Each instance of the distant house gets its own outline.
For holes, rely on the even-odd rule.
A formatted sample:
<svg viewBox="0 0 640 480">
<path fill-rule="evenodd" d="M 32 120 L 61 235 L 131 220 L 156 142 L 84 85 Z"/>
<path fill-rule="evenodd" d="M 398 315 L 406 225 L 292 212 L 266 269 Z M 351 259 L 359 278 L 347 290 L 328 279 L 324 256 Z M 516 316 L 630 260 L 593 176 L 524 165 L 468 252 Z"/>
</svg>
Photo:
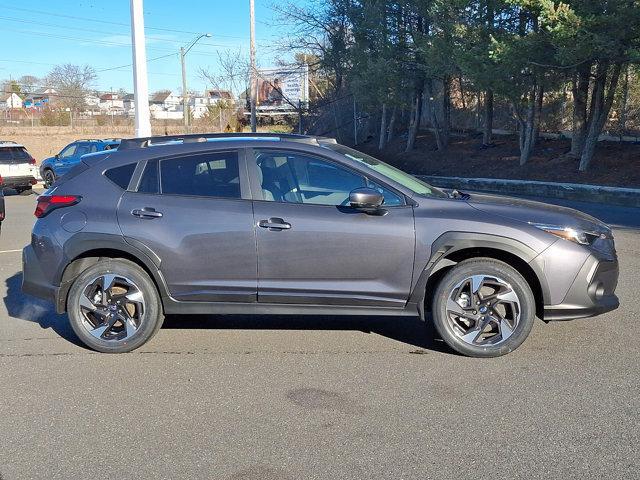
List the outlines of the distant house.
<svg viewBox="0 0 640 480">
<path fill-rule="evenodd" d="M 122 97 L 125 115 L 130 116 L 135 116 L 135 103 L 134 94 L 127 94 Z"/>
<path fill-rule="evenodd" d="M 0 110 L 20 109 L 23 105 L 22 99 L 16 93 L 12 92 L 10 93 L 0 93 Z"/>
<path fill-rule="evenodd" d="M 116 115 L 124 115 L 124 102 L 117 93 L 105 93 L 99 96 L 99 107 L 102 112 L 107 114 Z"/>
<path fill-rule="evenodd" d="M 214 89 L 206 92 L 207 97 L 212 101 L 216 102 L 220 101 L 224 101 L 228 103 L 235 103 L 235 99 L 232 92 L 226 90 Z"/>
<path fill-rule="evenodd" d="M 88 93 L 87 95 L 86 93 L 84 100 L 85 100 L 85 104 L 89 107 L 95 107 L 99 105 L 100 101 L 100 97 L 95 93 Z"/>
<path fill-rule="evenodd" d="M 235 105 L 235 99 L 231 91 L 214 89 L 205 92 L 204 95 L 192 95 L 189 99 L 189 105 L 192 117 L 195 118 L 202 118 L 208 111 L 210 106 L 219 105 L 224 105 L 225 108 L 233 108 Z"/>
<path fill-rule="evenodd" d="M 153 118 L 160 119 L 178 119 L 183 118 L 182 105 L 182 101 L 181 97 L 168 90 L 164 90 L 155 93 L 150 100 L 150 111 Z"/>
<path fill-rule="evenodd" d="M 44 87 L 37 90 L 33 93 L 29 95 L 24 99 L 23 104 L 25 108 L 42 109 L 47 107 L 51 107 L 55 106 L 56 101 L 58 92 L 54 88 L 48 87 Z"/>
</svg>

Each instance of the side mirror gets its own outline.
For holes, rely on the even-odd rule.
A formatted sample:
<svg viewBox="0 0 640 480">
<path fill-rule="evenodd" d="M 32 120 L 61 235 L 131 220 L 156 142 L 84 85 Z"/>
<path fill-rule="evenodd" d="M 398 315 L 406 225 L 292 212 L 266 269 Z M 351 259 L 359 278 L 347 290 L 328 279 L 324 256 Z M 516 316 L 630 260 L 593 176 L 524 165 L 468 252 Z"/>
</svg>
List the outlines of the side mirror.
<svg viewBox="0 0 640 480">
<path fill-rule="evenodd" d="M 60 154 L 55 154 L 55 158 L 58 159 L 60 158 Z"/>
<path fill-rule="evenodd" d="M 371 188 L 362 187 L 364 188 L 357 188 L 350 192 L 349 198 L 349 202 L 352 207 L 365 211 L 375 211 L 384 203 L 384 196 L 379 192 Z"/>
</svg>

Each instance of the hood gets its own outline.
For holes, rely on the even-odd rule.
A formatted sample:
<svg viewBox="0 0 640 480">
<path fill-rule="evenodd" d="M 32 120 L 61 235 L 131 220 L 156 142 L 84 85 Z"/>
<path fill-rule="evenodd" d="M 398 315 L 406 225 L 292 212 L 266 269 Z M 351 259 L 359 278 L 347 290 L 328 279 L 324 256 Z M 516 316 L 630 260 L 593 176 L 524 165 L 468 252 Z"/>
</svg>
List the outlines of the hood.
<svg viewBox="0 0 640 480">
<path fill-rule="evenodd" d="M 575 228 L 587 231 L 610 234 L 610 229 L 606 224 L 592 216 L 571 208 L 523 199 L 497 195 L 479 194 L 470 194 L 467 203 L 474 208 L 483 212 L 504 217 L 518 221 Z"/>
</svg>

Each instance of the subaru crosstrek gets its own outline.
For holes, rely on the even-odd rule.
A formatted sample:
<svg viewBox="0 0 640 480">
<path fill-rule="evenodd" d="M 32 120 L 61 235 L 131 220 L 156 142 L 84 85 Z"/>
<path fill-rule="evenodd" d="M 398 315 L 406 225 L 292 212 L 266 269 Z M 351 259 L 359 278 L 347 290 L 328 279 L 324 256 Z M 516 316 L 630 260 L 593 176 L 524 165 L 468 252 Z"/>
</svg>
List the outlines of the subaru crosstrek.
<svg viewBox="0 0 640 480">
<path fill-rule="evenodd" d="M 456 351 L 479 358 L 503 355 L 517 348 L 529 334 L 536 316 L 545 321 L 588 317 L 617 308 L 618 264 L 611 229 L 597 219 L 571 209 L 507 197 L 442 191 L 372 157 L 324 138 L 289 135 L 209 135 L 124 139 L 117 150 L 90 155 L 38 199 L 31 244 L 23 250 L 23 291 L 52 301 L 59 313 L 67 312 L 73 330 L 86 345 L 101 352 L 127 352 L 141 346 L 159 330 L 165 314 L 307 314 L 419 316 L 432 319 L 441 337 Z"/>
<path fill-rule="evenodd" d="M 88 139 L 86 140 L 78 140 L 66 146 L 55 156 L 44 159 L 40 166 L 40 174 L 47 188 L 52 186 L 55 181 L 79 164 L 83 155 L 89 154 L 106 150 L 117 149 L 120 139 Z"/>
</svg>

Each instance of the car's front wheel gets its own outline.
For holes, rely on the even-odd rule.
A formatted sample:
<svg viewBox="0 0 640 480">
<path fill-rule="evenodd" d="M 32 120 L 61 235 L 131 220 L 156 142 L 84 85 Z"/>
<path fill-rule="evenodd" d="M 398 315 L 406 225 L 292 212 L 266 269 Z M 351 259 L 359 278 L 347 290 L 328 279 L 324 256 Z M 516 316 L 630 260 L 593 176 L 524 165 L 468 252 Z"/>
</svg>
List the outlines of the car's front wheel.
<svg viewBox="0 0 640 480">
<path fill-rule="evenodd" d="M 514 350 L 522 344 L 529 334 L 535 320 L 536 308 L 535 298 L 529 284 L 514 268 L 503 262 L 489 258 L 477 258 L 460 262 L 444 275 L 434 293 L 432 309 L 433 319 L 436 329 L 446 343 L 457 352 L 474 357 L 494 357 L 506 354 Z"/>
<path fill-rule="evenodd" d="M 67 309 L 72 328 L 83 343 L 95 350 L 108 353 L 122 353 L 132 351 L 147 342 L 161 327 L 163 320 L 162 309 L 157 289 L 147 273 L 133 262 L 121 259 L 104 259 L 84 271 L 77 277 L 69 291 Z"/>
<path fill-rule="evenodd" d="M 49 188 L 52 186 L 56 179 L 55 173 L 50 169 L 46 169 L 43 173 L 43 181 L 45 185 L 45 187 Z"/>
</svg>

